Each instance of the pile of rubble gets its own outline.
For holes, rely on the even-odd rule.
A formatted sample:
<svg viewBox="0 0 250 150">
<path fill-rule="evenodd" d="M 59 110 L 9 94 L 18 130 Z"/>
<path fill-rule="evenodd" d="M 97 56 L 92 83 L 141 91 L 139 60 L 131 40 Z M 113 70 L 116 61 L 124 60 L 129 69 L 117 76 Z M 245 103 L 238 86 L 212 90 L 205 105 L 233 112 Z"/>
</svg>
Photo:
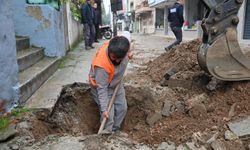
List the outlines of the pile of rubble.
<svg viewBox="0 0 250 150">
<path fill-rule="evenodd" d="M 200 69 L 196 57 L 198 48 L 200 43 L 197 39 L 180 45 L 168 53 L 163 54 L 151 61 L 141 65 L 139 59 L 132 62 L 136 65 L 137 60 L 139 68 L 138 70 L 127 75 L 125 81 L 126 96 L 128 104 L 128 111 L 123 125 L 122 132 L 116 133 L 112 135 L 95 135 L 99 127 L 99 114 L 96 105 L 91 97 L 88 85 L 79 83 L 65 86 L 53 110 L 40 109 L 33 112 L 28 116 L 20 120 L 18 124 L 13 128 L 9 135 L 12 137 L 14 132 L 14 140 L 5 137 L 2 141 L 0 136 L 0 146 L 6 149 L 46 149 L 50 148 L 59 149 L 99 149 L 134 149 L 181 150 L 186 149 L 199 150 L 214 149 L 231 150 L 245 149 L 249 148 L 250 124 L 250 82 L 219 82 L 208 75 Z M 20 133 L 16 135 L 16 130 Z M 137 52 L 141 54 L 144 52 Z"/>
<path fill-rule="evenodd" d="M 141 142 L 152 144 L 150 145 L 159 144 L 164 141 L 170 143 L 189 145 L 195 145 L 196 148 L 211 148 L 215 149 L 219 147 L 223 149 L 244 149 L 250 144 L 249 139 L 243 137 L 250 135 L 250 126 L 246 125 L 249 119 L 247 118 L 250 114 L 250 91 L 250 82 L 220 82 L 210 76 L 200 69 L 196 58 L 198 49 L 200 43 L 197 39 L 180 45 L 170 52 L 162 55 L 146 64 L 147 68 L 140 69 L 135 73 L 127 76 L 127 81 L 130 85 L 144 89 L 151 89 L 152 96 L 146 99 L 145 105 L 150 101 L 151 108 L 144 107 L 144 116 L 148 125 L 136 125 L 135 130 L 129 130 L 132 138 Z M 244 135 L 239 136 L 240 130 L 244 130 Z M 236 130 L 232 128 L 232 124 L 238 124 L 233 127 L 238 127 Z M 237 119 L 243 119 L 242 122 Z M 248 131 L 244 128 L 249 128 Z M 134 90 L 130 90 L 132 93 Z"/>
</svg>

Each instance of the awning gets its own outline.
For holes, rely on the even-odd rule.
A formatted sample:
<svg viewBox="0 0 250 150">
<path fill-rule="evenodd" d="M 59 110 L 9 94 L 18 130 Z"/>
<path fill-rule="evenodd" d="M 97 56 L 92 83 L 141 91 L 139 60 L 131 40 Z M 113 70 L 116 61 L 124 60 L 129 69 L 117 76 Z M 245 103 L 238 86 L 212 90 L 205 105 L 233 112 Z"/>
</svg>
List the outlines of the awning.
<svg viewBox="0 0 250 150">
<path fill-rule="evenodd" d="M 135 12 L 135 14 L 140 14 L 153 11 L 153 9 L 149 7 L 144 7 L 137 9 Z"/>
</svg>

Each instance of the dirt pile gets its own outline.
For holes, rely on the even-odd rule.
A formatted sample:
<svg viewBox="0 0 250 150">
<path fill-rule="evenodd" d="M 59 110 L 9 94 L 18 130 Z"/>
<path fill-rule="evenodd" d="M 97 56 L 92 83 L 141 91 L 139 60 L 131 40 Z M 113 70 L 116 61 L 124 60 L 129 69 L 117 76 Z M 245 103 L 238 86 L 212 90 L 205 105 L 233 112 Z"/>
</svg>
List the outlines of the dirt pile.
<svg viewBox="0 0 250 150">
<path fill-rule="evenodd" d="M 133 74 L 127 76 L 127 82 L 143 86 L 146 84 L 151 87 L 159 86 L 164 77 L 165 73 L 170 70 L 174 72 L 169 78 L 170 84 L 162 84 L 168 87 L 166 102 L 171 103 L 169 107 L 172 114 L 168 117 L 164 117 L 153 126 L 141 124 L 135 129 L 127 131 L 133 139 L 146 143 L 153 144 L 160 143 L 164 141 L 171 141 L 179 144 L 184 143 L 193 139 L 193 134 L 199 132 L 207 134 L 211 137 L 218 133 L 218 139 L 223 140 L 228 148 L 229 149 L 235 149 L 235 147 L 230 147 L 230 145 L 235 142 L 228 143 L 224 141 L 224 136 L 225 131 L 228 130 L 227 125 L 228 122 L 250 115 L 249 104 L 250 106 L 250 91 L 249 93 L 250 86 L 250 82 L 221 82 L 220 87 L 213 91 L 209 91 L 206 87 L 211 79 L 205 72 L 200 69 L 197 60 L 197 53 L 200 43 L 197 39 L 193 41 L 181 44 L 171 51 L 171 52 L 163 54 L 157 58 L 145 64 L 148 67 L 145 69 L 141 69 Z M 177 110 L 176 102 L 184 106 L 184 111 L 181 112 Z M 142 108 L 130 113 L 131 116 L 142 113 L 138 110 L 145 110 Z M 163 105 L 162 101 L 158 101 L 154 105 Z"/>
<path fill-rule="evenodd" d="M 186 72 L 184 71 L 193 72 L 197 72 L 201 70 L 198 65 L 197 58 L 197 53 L 199 45 L 200 45 L 200 41 L 198 39 L 190 42 L 184 43 L 171 50 L 169 53 L 165 53 L 160 56 L 156 59 L 147 63 L 146 65 L 147 67 L 146 74 L 150 77 L 152 81 L 156 81 L 157 82 L 161 81 L 163 77 L 167 70 L 174 68 L 176 73 L 177 72 Z"/>
</svg>

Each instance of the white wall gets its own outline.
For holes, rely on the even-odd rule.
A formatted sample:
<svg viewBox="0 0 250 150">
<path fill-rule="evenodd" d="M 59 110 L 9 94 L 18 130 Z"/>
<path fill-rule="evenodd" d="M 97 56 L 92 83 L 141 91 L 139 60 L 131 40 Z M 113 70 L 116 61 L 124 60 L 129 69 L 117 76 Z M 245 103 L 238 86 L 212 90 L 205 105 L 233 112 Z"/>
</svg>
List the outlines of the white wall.
<svg viewBox="0 0 250 150">
<path fill-rule="evenodd" d="M 240 20 L 240 21 L 237 28 L 238 34 L 239 43 L 243 45 L 248 45 L 250 44 L 250 40 L 245 40 L 243 39 L 244 27 L 245 16 L 246 8 L 246 0 L 245 0 L 241 7 L 239 11 L 238 16 Z"/>
<path fill-rule="evenodd" d="M 70 7 L 70 5 L 68 1 L 66 8 L 67 6 L 67 11 L 68 31 L 69 43 L 70 49 L 74 48 L 74 47 L 83 37 L 83 25 L 79 22 L 75 20 L 71 14 Z"/>
</svg>

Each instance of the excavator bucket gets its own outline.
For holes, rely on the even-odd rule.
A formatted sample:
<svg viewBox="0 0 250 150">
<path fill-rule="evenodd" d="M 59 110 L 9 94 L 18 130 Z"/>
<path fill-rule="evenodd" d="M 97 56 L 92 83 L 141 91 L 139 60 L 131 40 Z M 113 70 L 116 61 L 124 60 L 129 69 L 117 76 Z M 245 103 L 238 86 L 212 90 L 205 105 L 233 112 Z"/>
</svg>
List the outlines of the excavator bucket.
<svg viewBox="0 0 250 150">
<path fill-rule="evenodd" d="M 207 12 L 204 19 L 202 20 L 203 38 L 203 44 L 200 46 L 198 54 L 198 62 L 202 69 L 208 72 L 215 77 L 221 80 L 227 81 L 231 81 L 250 80 L 250 58 L 243 54 L 239 45 L 237 38 L 237 27 L 239 20 L 237 14 L 244 0 L 203 0 Z"/>
<path fill-rule="evenodd" d="M 221 80 L 227 81 L 231 81 L 250 80 L 250 58 L 243 54 L 238 43 L 236 29 L 230 28 L 228 28 L 226 32 L 219 37 L 210 45 L 205 44 L 201 45 L 198 55 L 198 60 L 203 69 L 206 70 L 212 75 L 217 78 Z"/>
</svg>

